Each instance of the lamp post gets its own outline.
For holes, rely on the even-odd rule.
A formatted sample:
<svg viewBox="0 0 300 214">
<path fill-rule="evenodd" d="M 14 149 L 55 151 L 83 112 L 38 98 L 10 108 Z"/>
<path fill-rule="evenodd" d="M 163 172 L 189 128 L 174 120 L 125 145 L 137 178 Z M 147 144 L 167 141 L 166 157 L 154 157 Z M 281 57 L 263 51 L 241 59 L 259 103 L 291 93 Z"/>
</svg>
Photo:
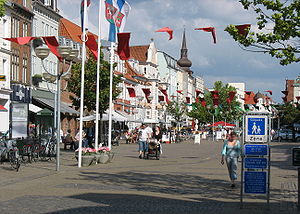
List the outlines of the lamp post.
<svg viewBox="0 0 300 214">
<path fill-rule="evenodd" d="M 165 107 L 166 103 L 165 101 L 160 101 L 160 105 L 162 106 L 163 114 L 163 120 L 165 124 L 166 127 L 166 122 L 167 124 L 166 119 L 166 111 Z"/>
<path fill-rule="evenodd" d="M 213 118 L 212 125 L 212 132 L 213 130 L 212 137 L 212 141 L 214 141 L 214 124 L 215 122 L 214 123 L 215 117 L 214 116 L 214 112 L 213 113 L 209 111 L 213 109 L 214 111 L 215 108 L 215 106 L 211 107 L 209 104 L 207 107 L 209 113 L 212 114 Z"/>
<path fill-rule="evenodd" d="M 56 93 L 55 100 L 56 98 L 56 115 L 55 119 L 56 129 L 56 138 L 57 136 L 56 147 L 57 151 L 56 152 L 56 171 L 59 171 L 60 161 L 60 147 L 59 147 L 61 135 L 60 137 L 60 108 L 61 92 L 60 94 L 61 88 L 61 82 L 60 84 L 61 79 L 65 79 L 69 76 L 72 65 L 72 60 L 73 60 L 78 57 L 79 50 L 77 49 L 73 49 L 69 46 L 59 46 L 58 49 L 59 54 L 62 58 L 63 62 L 63 66 L 61 70 L 62 71 L 57 70 L 57 74 L 53 74 L 49 72 L 45 66 L 44 61 L 44 59 L 48 57 L 50 50 L 48 47 L 40 46 L 34 49 L 35 52 L 37 57 L 41 59 L 43 69 L 47 72 L 43 74 L 43 76 L 46 80 L 50 82 L 55 82 L 52 80 L 56 79 L 57 84 Z M 70 61 L 70 64 L 67 70 L 65 72 L 64 69 L 66 64 L 66 60 Z"/>
</svg>

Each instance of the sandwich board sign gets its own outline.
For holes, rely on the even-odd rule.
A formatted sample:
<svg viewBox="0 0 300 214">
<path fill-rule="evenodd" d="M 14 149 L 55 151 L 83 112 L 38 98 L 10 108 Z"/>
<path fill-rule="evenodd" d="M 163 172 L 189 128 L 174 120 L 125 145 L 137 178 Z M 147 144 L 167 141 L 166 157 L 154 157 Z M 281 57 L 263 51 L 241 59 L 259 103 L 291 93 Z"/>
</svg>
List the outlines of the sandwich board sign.
<svg viewBox="0 0 300 214">
<path fill-rule="evenodd" d="M 259 142 L 263 143 L 264 142 L 268 142 L 268 116 L 266 115 L 246 115 L 246 119 L 245 123 L 246 127 L 245 134 L 245 141 L 248 142 Z"/>
</svg>

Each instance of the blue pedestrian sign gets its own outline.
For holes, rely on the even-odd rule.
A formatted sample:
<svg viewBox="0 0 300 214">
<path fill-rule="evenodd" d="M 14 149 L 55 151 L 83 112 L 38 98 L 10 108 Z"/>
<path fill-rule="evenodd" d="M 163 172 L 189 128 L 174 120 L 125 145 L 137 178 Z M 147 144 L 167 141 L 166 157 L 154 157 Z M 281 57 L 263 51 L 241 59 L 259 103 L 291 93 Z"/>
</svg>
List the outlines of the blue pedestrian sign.
<svg viewBox="0 0 300 214">
<path fill-rule="evenodd" d="M 246 169 L 267 169 L 268 165 L 268 163 L 267 158 L 254 158 L 246 157 L 244 160 L 244 165 Z"/>
<path fill-rule="evenodd" d="M 265 172 L 250 171 L 246 171 L 245 173 L 244 171 L 244 192 L 250 194 L 266 194 L 267 192 L 267 173 Z"/>
<path fill-rule="evenodd" d="M 246 142 L 267 142 L 268 140 L 268 132 L 267 127 L 268 117 L 264 115 L 247 115 L 246 118 L 246 123 L 245 138 Z"/>
<path fill-rule="evenodd" d="M 244 155 L 247 156 L 264 156 L 268 155 L 268 145 L 256 144 L 248 144 L 244 145 Z"/>
</svg>

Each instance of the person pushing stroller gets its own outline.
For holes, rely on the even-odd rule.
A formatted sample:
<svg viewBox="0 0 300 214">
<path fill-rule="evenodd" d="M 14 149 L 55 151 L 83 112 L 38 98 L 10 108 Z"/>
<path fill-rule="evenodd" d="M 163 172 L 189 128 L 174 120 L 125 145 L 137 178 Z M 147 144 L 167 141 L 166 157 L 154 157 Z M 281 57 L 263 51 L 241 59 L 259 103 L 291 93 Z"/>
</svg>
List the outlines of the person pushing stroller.
<svg viewBox="0 0 300 214">
<path fill-rule="evenodd" d="M 138 137 L 139 153 L 139 158 L 141 159 L 146 157 L 146 153 L 148 152 L 148 142 L 150 141 L 151 135 L 152 133 L 150 132 L 145 124 L 142 124 L 139 129 L 138 132 Z"/>
</svg>

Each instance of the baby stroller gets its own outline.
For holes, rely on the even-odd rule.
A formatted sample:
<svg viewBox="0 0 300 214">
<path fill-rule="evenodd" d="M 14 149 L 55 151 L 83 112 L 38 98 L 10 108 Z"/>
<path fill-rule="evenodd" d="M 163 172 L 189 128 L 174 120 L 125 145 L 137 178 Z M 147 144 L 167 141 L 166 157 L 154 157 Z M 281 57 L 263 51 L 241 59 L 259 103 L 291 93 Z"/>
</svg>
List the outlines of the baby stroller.
<svg viewBox="0 0 300 214">
<path fill-rule="evenodd" d="M 158 160 L 160 159 L 161 150 L 161 146 L 159 141 L 152 139 L 148 144 L 148 152 L 146 158 L 149 159 L 152 157 L 155 157 L 157 161 Z"/>
</svg>

